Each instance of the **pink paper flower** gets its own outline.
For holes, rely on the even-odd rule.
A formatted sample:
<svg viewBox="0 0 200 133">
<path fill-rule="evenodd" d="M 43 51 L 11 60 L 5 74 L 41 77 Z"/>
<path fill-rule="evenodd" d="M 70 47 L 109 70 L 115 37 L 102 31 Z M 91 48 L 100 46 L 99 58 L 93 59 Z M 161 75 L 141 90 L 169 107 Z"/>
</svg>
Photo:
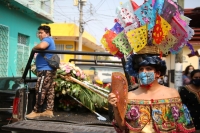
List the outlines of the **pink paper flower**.
<svg viewBox="0 0 200 133">
<path fill-rule="evenodd" d="M 81 74 L 81 79 L 85 79 L 85 75 L 83 74 Z"/>
<path fill-rule="evenodd" d="M 78 70 L 76 73 L 77 78 L 78 77 L 80 76 L 80 72 Z"/>
<path fill-rule="evenodd" d="M 66 69 L 66 73 L 70 73 L 71 70 L 70 69 Z"/>
</svg>

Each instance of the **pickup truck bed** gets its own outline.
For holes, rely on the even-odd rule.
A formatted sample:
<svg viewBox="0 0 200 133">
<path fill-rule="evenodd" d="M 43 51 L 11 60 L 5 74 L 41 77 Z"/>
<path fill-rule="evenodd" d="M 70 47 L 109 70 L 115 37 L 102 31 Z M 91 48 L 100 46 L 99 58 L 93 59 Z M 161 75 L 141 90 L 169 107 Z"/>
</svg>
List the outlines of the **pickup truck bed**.
<svg viewBox="0 0 200 133">
<path fill-rule="evenodd" d="M 61 133 L 96 133 L 94 132 L 101 133 L 113 133 L 115 132 L 113 127 L 110 122 L 107 118 L 107 121 L 100 121 L 98 120 L 96 115 L 87 111 L 85 112 L 65 112 L 63 112 L 59 111 L 54 113 L 54 117 L 52 118 L 41 117 L 37 119 L 20 121 L 7 125 L 3 126 L 2 128 L 3 130 L 14 131 L 27 132 L 38 133 L 42 132 Z M 105 118 L 109 116 L 104 115 Z"/>
<path fill-rule="evenodd" d="M 11 129 L 15 131 L 18 131 L 26 133 L 28 132 L 35 133 L 41 133 L 45 132 L 54 133 L 115 133 L 115 131 L 113 127 L 111 126 L 100 125 L 89 123 L 73 123 L 65 122 L 67 123 L 62 122 L 46 121 L 29 120 L 25 120 L 23 121 L 15 122 L 15 123 L 7 125 L 2 127 L 4 130 L 9 130 Z"/>
</svg>

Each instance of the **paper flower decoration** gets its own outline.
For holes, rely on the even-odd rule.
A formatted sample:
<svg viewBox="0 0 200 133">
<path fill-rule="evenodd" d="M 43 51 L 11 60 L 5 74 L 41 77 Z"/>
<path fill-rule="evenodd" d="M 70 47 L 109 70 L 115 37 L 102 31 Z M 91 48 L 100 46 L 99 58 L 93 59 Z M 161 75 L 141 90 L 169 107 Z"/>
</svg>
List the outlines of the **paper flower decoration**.
<svg viewBox="0 0 200 133">
<path fill-rule="evenodd" d="M 141 27 L 130 31 L 126 33 L 129 42 L 131 46 L 134 50 L 136 52 L 140 51 L 147 43 L 147 25 L 145 25 Z"/>
<path fill-rule="evenodd" d="M 178 40 L 178 42 L 174 45 L 173 50 L 178 51 L 178 49 L 184 45 L 186 41 L 185 42 L 185 38 L 189 37 L 187 36 L 187 32 L 183 29 L 177 21 L 173 18 L 171 24 L 172 30 L 171 31 L 172 35 L 176 37 Z"/>
<path fill-rule="evenodd" d="M 150 0 L 148 0 L 148 1 L 144 3 L 144 4 L 139 7 L 141 8 L 138 8 L 135 12 L 135 14 L 139 20 L 141 25 L 149 24 L 148 25 L 148 29 L 150 29 L 154 26 L 155 22 L 155 16 L 154 12 L 156 11 L 153 11 L 152 1 Z"/>
<path fill-rule="evenodd" d="M 130 45 L 129 44 L 129 43 L 126 37 L 125 36 L 124 32 L 122 32 L 116 36 L 113 40 L 113 42 L 116 46 L 121 52 L 122 53 L 125 55 L 129 55 L 132 50 Z"/>
<path fill-rule="evenodd" d="M 126 33 L 131 30 L 138 28 L 139 26 L 137 22 L 135 22 L 135 23 L 128 26 L 124 28 L 124 32 Z"/>
<path fill-rule="evenodd" d="M 163 53 L 164 54 L 166 54 L 167 55 L 170 50 L 174 45 L 175 44 L 176 44 L 178 40 L 177 39 L 176 37 L 175 37 L 170 33 L 166 36 L 165 37 L 161 43 L 161 45 L 157 45 L 159 48 Z"/>
<path fill-rule="evenodd" d="M 108 43 L 106 41 L 105 37 L 103 36 L 101 40 L 101 42 L 106 50 L 109 51 L 111 50 L 108 48 Z M 108 31 L 106 31 L 106 33 L 104 35 L 108 34 Z"/>
<path fill-rule="evenodd" d="M 116 37 L 117 33 L 116 35 L 113 31 L 109 30 L 108 30 L 106 34 L 103 36 L 105 39 L 108 45 L 108 49 L 109 49 L 111 54 L 115 55 L 117 53 L 118 49 L 112 42 L 112 40 Z"/>
<path fill-rule="evenodd" d="M 153 44 L 160 44 L 161 42 L 164 38 L 169 32 L 171 29 L 171 27 L 169 23 L 160 16 L 158 14 L 156 18 L 156 23 L 153 30 Z"/>
<path fill-rule="evenodd" d="M 140 7 L 133 1 L 135 0 L 131 0 L 132 8 L 133 6 L 134 11 L 138 9 Z"/>
<path fill-rule="evenodd" d="M 152 0 L 153 7 L 154 11 L 153 9 L 155 15 L 155 13 L 162 14 L 162 9 L 164 4 L 164 0 Z"/>
<path fill-rule="evenodd" d="M 163 7 L 163 11 L 161 12 L 164 12 L 160 15 L 169 23 L 171 22 L 173 15 L 174 17 L 177 9 L 177 8 L 167 0 L 165 0 Z"/>
<path fill-rule="evenodd" d="M 187 43 L 186 46 L 190 49 L 192 54 L 194 55 L 195 53 L 193 46 L 189 43 Z"/>
<path fill-rule="evenodd" d="M 111 30 L 115 33 L 118 34 L 125 29 L 117 22 L 116 22 L 114 26 Z"/>
<path fill-rule="evenodd" d="M 119 7 L 118 8 L 116 12 L 118 15 L 119 23 L 124 27 L 125 27 L 135 22 L 135 17 L 133 13 L 134 11 L 132 5 L 130 1 L 129 1 L 125 3 Z"/>
<path fill-rule="evenodd" d="M 183 47 L 187 45 L 192 52 L 192 48 L 188 42 L 194 34 L 194 30 L 189 26 L 191 18 L 184 16 L 184 10 L 177 3 L 172 0 L 145 0 L 144 4 L 139 6 L 132 0 L 130 0 L 122 4 L 117 8 L 116 13 L 115 26 L 110 30 L 106 31 L 101 41 L 107 51 L 108 51 L 112 54 L 118 57 L 129 56 L 131 52 L 135 52 L 141 54 L 147 51 L 151 52 L 151 50 L 147 50 L 152 46 L 160 49 L 155 53 L 163 52 L 161 53 L 167 54 L 170 52 L 173 54 L 177 54 Z"/>
</svg>

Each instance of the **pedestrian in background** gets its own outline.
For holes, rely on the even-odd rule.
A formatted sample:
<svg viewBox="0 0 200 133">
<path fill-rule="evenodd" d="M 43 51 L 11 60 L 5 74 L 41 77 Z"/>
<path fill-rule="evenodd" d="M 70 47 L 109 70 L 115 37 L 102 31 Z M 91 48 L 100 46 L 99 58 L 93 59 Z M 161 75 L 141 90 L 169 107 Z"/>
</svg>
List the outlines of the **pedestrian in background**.
<svg viewBox="0 0 200 133">
<path fill-rule="evenodd" d="M 195 129 L 200 131 L 200 70 L 198 69 L 199 70 L 195 70 L 191 72 L 191 81 L 189 85 L 186 85 L 179 88 L 180 91 L 179 91 L 181 99 L 182 99 L 183 104 L 185 104 L 188 108 L 189 110 L 194 123 Z"/>
<path fill-rule="evenodd" d="M 36 89 L 36 103 L 33 110 L 30 114 L 26 115 L 26 118 L 33 119 L 37 117 L 42 116 L 53 117 L 54 97 L 54 88 L 53 77 L 55 76 L 56 72 L 56 70 L 50 67 L 50 66 L 46 60 L 45 58 L 50 59 L 52 56 L 52 54 L 46 53 L 38 53 L 36 57 L 36 61 L 37 77 L 37 81 L 35 91 Z M 54 41 L 52 37 L 51 36 L 51 31 L 49 26 L 43 25 L 45 26 L 39 26 L 38 31 L 38 36 L 41 42 L 34 47 L 33 49 L 40 50 L 54 50 L 56 49 Z M 45 102 L 46 103 L 46 107 L 44 110 L 46 111 L 42 112 L 42 107 L 43 109 Z"/>
<path fill-rule="evenodd" d="M 182 81 L 183 79 L 183 85 L 186 85 L 190 83 L 191 78 L 190 74 L 194 69 L 195 68 L 191 65 L 190 65 L 188 66 L 187 66 L 183 74 Z"/>
</svg>

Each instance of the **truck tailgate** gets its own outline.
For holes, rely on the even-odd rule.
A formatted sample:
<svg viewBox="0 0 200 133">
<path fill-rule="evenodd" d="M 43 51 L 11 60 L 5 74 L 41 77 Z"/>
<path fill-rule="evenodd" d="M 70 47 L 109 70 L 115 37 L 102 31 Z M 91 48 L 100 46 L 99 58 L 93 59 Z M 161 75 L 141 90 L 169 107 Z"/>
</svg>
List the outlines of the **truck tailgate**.
<svg viewBox="0 0 200 133">
<path fill-rule="evenodd" d="M 98 125 L 78 123 L 69 123 L 59 122 L 45 121 L 29 120 L 25 120 L 23 121 L 19 121 L 2 127 L 3 130 L 14 131 L 18 131 L 28 133 L 26 132 L 39 133 L 47 132 L 52 133 L 115 133 L 115 131 L 113 127 L 108 125 L 107 126 L 103 125 Z"/>
</svg>

